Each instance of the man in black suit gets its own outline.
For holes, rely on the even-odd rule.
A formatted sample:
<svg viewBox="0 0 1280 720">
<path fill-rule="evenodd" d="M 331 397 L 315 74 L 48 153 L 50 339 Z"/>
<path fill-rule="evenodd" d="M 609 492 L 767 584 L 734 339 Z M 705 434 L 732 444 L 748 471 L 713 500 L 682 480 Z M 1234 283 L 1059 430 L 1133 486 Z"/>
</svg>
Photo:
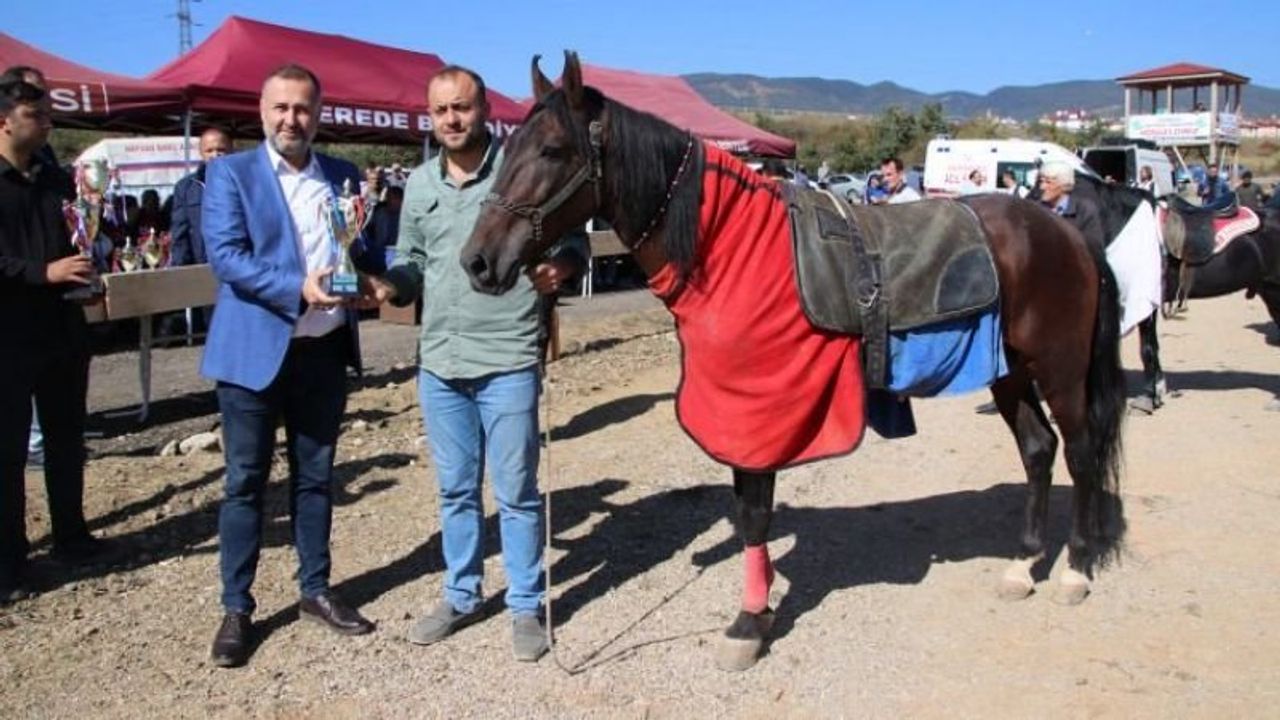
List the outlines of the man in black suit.
<svg viewBox="0 0 1280 720">
<path fill-rule="evenodd" d="M 195 171 L 179 180 L 171 197 L 171 266 L 180 266 L 207 263 L 207 258 L 201 222 L 201 212 L 207 162 L 232 152 L 232 140 L 228 133 L 220 128 L 210 127 L 201 134 L 199 141 L 200 166 Z M 212 306 L 202 308 L 192 316 L 192 332 L 206 331 L 212 315 Z"/>
</svg>

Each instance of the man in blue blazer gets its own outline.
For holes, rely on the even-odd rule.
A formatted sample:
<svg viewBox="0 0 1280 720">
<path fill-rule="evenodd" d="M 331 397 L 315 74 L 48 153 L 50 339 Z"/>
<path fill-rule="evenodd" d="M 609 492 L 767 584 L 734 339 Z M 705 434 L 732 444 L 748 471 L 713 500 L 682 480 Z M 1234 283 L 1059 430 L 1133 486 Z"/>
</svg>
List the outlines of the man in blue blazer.
<svg viewBox="0 0 1280 720">
<path fill-rule="evenodd" d="M 353 164 L 313 152 L 311 145 L 320 119 L 321 87 L 313 72 L 296 65 L 285 65 L 265 80 L 259 105 L 266 141 L 257 149 L 217 159 L 207 165 L 201 218 L 208 258 L 219 283 L 217 305 L 202 361 L 201 374 L 216 381 L 226 463 L 226 486 L 219 519 L 220 563 L 225 615 L 212 645 L 212 660 L 219 666 L 241 665 L 248 659 L 255 602 L 251 594 L 261 543 L 263 497 L 270 470 L 277 423 L 282 418 L 286 429 L 292 533 L 299 559 L 300 615 L 345 635 L 372 632 L 373 625 L 329 591 L 332 468 L 345 400 L 346 366 L 360 367 L 356 310 L 325 290 L 337 257 L 327 225 L 327 208 L 341 192 L 344 179 L 358 187 L 359 176 Z"/>
</svg>

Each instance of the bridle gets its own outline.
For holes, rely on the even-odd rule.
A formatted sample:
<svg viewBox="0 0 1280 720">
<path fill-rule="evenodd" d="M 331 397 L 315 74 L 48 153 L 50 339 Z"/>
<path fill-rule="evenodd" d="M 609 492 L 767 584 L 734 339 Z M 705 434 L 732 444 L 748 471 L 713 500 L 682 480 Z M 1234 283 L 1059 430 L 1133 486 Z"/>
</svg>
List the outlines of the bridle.
<svg viewBox="0 0 1280 720">
<path fill-rule="evenodd" d="M 571 199 L 588 183 L 592 184 L 596 210 L 602 207 L 603 165 L 602 157 L 603 143 L 603 125 L 599 119 L 588 122 L 588 133 L 587 160 L 557 193 L 541 204 L 516 203 L 494 192 L 488 193 L 481 205 L 491 205 L 506 212 L 529 221 L 533 230 L 532 240 L 535 246 L 540 245 L 543 233 L 542 224 L 544 219 Z M 638 240 L 627 249 L 635 252 L 647 241 L 665 213 L 687 168 L 695 146 L 695 136 L 689 133 L 684 154 L 680 164 L 670 182 L 663 202 Z"/>
<path fill-rule="evenodd" d="M 590 183 L 593 187 L 596 209 L 602 205 L 602 161 L 603 127 L 599 120 L 592 120 L 588 127 L 589 141 L 587 151 L 587 161 L 577 170 L 564 187 L 546 201 L 536 206 L 526 203 L 515 203 L 494 192 L 488 193 L 481 205 L 492 205 L 515 216 L 527 219 L 533 227 L 533 244 L 540 245 L 542 237 L 542 223 L 544 218 L 557 210 L 574 196 L 585 184 Z"/>
</svg>

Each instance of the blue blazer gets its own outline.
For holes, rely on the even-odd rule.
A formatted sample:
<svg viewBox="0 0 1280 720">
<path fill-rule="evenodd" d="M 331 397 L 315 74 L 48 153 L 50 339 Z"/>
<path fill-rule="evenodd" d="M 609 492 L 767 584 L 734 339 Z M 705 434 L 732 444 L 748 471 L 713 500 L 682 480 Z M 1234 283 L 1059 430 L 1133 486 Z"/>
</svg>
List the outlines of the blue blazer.
<svg viewBox="0 0 1280 720">
<path fill-rule="evenodd" d="M 201 214 L 202 198 L 206 167 L 203 163 L 196 171 L 180 179 L 174 188 L 171 216 L 171 265 L 178 266 L 207 263 L 207 258 L 202 229 Z"/>
<path fill-rule="evenodd" d="M 279 373 L 297 321 L 303 311 L 301 289 L 306 276 L 305 263 L 298 248 L 294 223 L 264 144 L 256 149 L 218 158 L 207 164 L 201 216 L 207 258 L 219 283 L 216 306 L 200 370 L 205 377 L 259 391 L 267 387 Z M 359 187 L 359 173 L 352 163 L 316 153 L 322 171 L 336 198 L 340 194 L 344 179 L 350 179 L 354 187 Z M 345 312 L 351 339 L 349 365 L 360 371 L 360 356 L 356 310 L 348 307 Z M 353 258 L 359 268 L 361 258 L 353 251 Z"/>
</svg>

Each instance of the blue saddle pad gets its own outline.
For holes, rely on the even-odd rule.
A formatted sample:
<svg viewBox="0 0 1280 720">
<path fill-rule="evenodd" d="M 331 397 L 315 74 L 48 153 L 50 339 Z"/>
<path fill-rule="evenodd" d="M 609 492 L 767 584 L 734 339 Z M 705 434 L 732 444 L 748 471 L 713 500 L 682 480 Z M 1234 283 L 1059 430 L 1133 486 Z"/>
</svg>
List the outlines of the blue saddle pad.
<svg viewBox="0 0 1280 720">
<path fill-rule="evenodd" d="M 1009 372 L 1004 350 L 998 304 L 981 313 L 910 330 L 890 333 L 888 391 L 908 397 L 930 397 L 963 393 L 986 388 Z"/>
</svg>

